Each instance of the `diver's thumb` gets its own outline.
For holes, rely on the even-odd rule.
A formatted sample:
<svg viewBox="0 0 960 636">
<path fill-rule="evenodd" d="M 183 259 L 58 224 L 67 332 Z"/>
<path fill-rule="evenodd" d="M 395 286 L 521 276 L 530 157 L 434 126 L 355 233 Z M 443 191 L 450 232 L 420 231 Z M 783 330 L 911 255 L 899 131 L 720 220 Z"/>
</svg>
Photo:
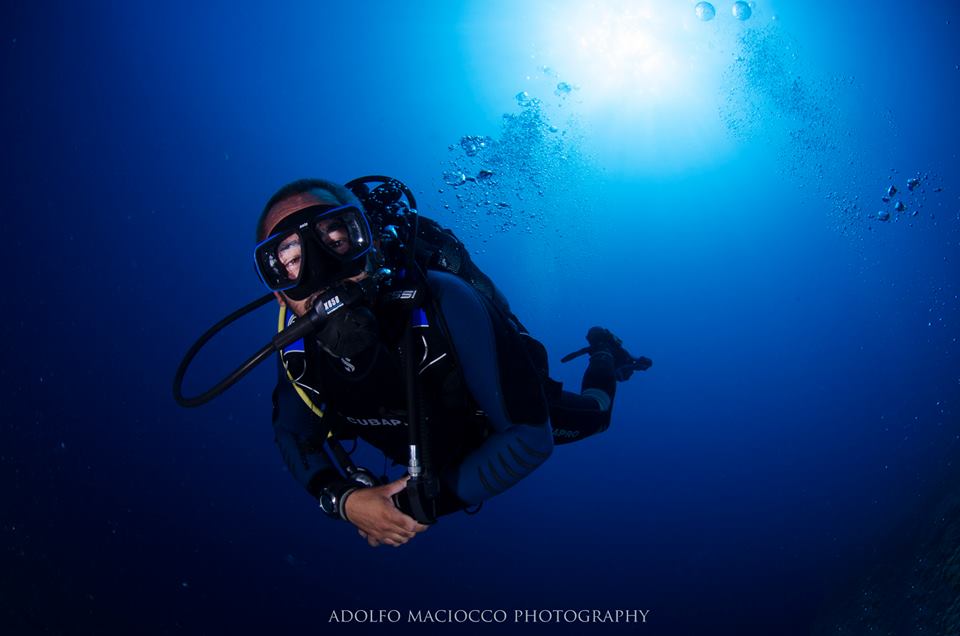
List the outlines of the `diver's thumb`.
<svg viewBox="0 0 960 636">
<path fill-rule="evenodd" d="M 392 497 L 396 494 L 401 492 L 405 489 L 407 480 L 410 478 L 407 474 L 399 479 L 386 485 L 386 490 L 385 495 L 388 497 Z"/>
</svg>

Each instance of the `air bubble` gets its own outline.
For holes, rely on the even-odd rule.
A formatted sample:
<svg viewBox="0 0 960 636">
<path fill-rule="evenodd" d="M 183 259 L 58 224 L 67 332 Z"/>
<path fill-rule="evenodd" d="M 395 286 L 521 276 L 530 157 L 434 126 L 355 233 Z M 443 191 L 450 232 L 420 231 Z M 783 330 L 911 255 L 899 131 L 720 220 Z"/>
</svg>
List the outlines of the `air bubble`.
<svg viewBox="0 0 960 636">
<path fill-rule="evenodd" d="M 715 17 L 716 11 L 713 5 L 708 2 L 699 2 L 695 7 L 695 15 L 702 21 L 710 21 Z"/>
</svg>

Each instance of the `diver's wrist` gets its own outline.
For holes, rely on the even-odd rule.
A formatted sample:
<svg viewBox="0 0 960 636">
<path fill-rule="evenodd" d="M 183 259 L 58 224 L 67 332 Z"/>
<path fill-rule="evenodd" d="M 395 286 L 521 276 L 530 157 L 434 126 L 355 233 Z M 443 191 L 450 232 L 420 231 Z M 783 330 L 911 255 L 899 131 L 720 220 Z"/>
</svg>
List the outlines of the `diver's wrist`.
<svg viewBox="0 0 960 636">
<path fill-rule="evenodd" d="M 345 521 L 351 522 L 346 513 L 346 504 L 347 500 L 351 494 L 352 494 L 363 486 L 357 486 L 348 490 L 342 495 L 341 495 L 338 507 L 338 514 L 341 519 Z"/>
<path fill-rule="evenodd" d="M 348 495 L 360 487 L 354 482 L 341 479 L 327 485 L 320 490 L 317 497 L 321 510 L 328 516 L 334 519 L 346 519 L 345 513 L 343 505 Z"/>
</svg>

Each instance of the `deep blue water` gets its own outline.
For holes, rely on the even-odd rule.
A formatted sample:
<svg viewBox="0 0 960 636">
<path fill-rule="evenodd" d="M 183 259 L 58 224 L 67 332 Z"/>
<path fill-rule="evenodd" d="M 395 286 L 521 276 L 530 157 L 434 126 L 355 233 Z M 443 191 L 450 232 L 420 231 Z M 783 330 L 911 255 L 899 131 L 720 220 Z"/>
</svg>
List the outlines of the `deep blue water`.
<svg viewBox="0 0 960 636">
<path fill-rule="evenodd" d="M 960 304 L 956 263 L 959 248 L 960 25 L 950 4 L 757 2 L 750 20 L 739 24 L 723 2 L 708 24 L 695 20 L 692 2 L 630 3 L 201 3 L 21 3 L 3 8 L 3 241 L 7 245 L 0 430 L 0 628 L 6 633 L 186 634 L 354 632 L 362 628 L 328 623 L 336 609 L 650 609 L 647 625 L 543 626 L 544 631 L 670 634 L 804 634 L 870 568 L 907 549 L 927 511 L 957 478 Z M 556 377 L 576 387 L 584 362 L 558 365 L 593 323 L 608 326 L 655 366 L 619 387 L 612 427 L 599 437 L 563 447 L 534 475 L 472 516 L 450 516 L 402 549 L 370 549 L 349 526 L 328 521 L 282 466 L 269 422 L 274 366 L 268 363 L 205 408 L 182 410 L 170 398 L 170 380 L 184 350 L 209 324 L 262 292 L 249 263 L 255 216 L 274 189 L 298 177 L 317 176 L 344 181 L 366 173 L 397 175 L 417 192 L 421 211 L 454 228 L 509 297 L 517 314 L 548 347 Z M 223 335 L 193 371 L 190 387 L 198 388 L 266 342 L 275 327 L 275 312 L 266 308 Z M 459 144 L 464 135 L 490 136 L 489 147 L 470 158 Z M 493 165 L 494 182 L 450 184 Z M 880 200 L 891 183 L 901 191 L 887 204 Z M 411 633 L 415 625 L 372 628 Z"/>
</svg>

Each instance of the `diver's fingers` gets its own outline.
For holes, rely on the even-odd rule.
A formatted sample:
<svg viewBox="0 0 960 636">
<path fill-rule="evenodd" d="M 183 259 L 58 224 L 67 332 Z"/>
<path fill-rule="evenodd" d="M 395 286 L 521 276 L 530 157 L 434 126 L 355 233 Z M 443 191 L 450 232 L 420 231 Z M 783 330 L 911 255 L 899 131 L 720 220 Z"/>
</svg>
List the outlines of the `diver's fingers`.
<svg viewBox="0 0 960 636">
<path fill-rule="evenodd" d="M 403 528 L 398 528 L 395 532 L 397 535 L 402 537 L 406 540 L 411 539 L 416 536 L 416 532 L 410 531 Z"/>
<path fill-rule="evenodd" d="M 407 531 L 416 533 L 425 531 L 430 527 L 420 523 L 411 517 L 401 512 L 401 526 Z"/>
<path fill-rule="evenodd" d="M 394 529 L 410 532 L 417 532 L 416 526 L 420 525 L 415 520 L 402 512 L 398 509 L 392 509 L 386 516 L 386 520 L 390 525 Z"/>
<path fill-rule="evenodd" d="M 377 533 L 377 537 L 382 541 L 386 538 L 408 540 L 413 537 L 416 533 L 411 533 L 400 527 L 395 526 L 385 528 L 380 532 Z"/>
<path fill-rule="evenodd" d="M 362 538 L 366 540 L 371 547 L 377 547 L 381 544 L 379 541 L 366 532 L 358 528 L 358 533 Z"/>
<path fill-rule="evenodd" d="M 394 481 L 379 488 L 383 488 L 383 493 L 385 497 L 390 498 L 394 495 L 404 490 L 406 483 L 410 476 L 404 476 Z"/>
<path fill-rule="evenodd" d="M 430 527 L 422 524 L 421 524 L 411 517 L 402 512 L 398 509 L 394 509 L 391 513 L 388 518 L 390 522 L 394 523 L 398 528 L 402 528 L 406 531 L 415 533 L 424 531 Z"/>
<path fill-rule="evenodd" d="M 385 523 L 381 527 L 372 529 L 368 532 L 358 528 L 358 534 L 365 539 L 372 545 L 376 542 L 391 545 L 405 543 L 415 536 L 415 532 L 406 529 L 403 525 L 394 523 Z"/>
<path fill-rule="evenodd" d="M 402 535 L 394 533 L 390 535 L 384 539 L 383 543 L 395 547 L 399 547 L 403 545 L 409 541 L 409 537 L 406 537 Z"/>
</svg>

